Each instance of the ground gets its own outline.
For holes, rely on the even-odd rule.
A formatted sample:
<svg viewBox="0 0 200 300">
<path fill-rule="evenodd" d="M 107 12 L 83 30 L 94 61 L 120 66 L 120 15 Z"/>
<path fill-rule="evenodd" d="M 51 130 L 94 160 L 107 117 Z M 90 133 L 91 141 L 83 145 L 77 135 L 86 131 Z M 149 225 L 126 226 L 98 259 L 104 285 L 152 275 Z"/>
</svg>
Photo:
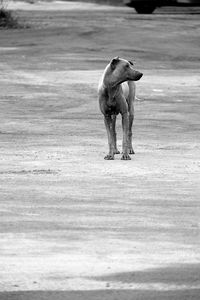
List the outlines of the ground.
<svg viewBox="0 0 200 300">
<path fill-rule="evenodd" d="M 39 2 L 34 4 L 10 3 L 22 23 L 26 25 L 24 29 L 0 30 L 0 99 L 1 103 L 0 118 L 0 165 L 0 200 L 0 300 L 17 300 L 106 299 L 111 300 L 154 299 L 199 299 L 200 289 L 200 261 L 199 176 L 200 168 L 199 153 L 200 149 L 199 132 L 200 125 L 199 110 L 200 77 L 199 44 L 199 15 L 166 9 L 159 9 L 152 15 L 136 15 L 132 9 L 124 7 L 100 6 L 94 4 L 44 3 Z M 98 105 L 96 92 L 99 78 L 109 60 L 116 55 L 135 61 L 135 68 L 145 74 L 137 84 L 137 100 L 135 104 L 134 143 L 135 154 L 130 161 L 121 161 L 118 154 L 113 162 L 103 160 L 108 150 L 106 133 Z M 119 145 L 121 149 L 121 121 L 119 116 L 117 126 Z"/>
</svg>

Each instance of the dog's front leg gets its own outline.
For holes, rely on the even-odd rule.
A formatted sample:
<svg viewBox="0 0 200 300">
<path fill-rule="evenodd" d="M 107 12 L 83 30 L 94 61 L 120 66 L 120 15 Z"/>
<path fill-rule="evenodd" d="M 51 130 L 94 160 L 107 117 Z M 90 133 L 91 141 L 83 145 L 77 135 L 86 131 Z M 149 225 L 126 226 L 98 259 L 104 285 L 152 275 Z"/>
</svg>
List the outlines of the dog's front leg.
<svg viewBox="0 0 200 300">
<path fill-rule="evenodd" d="M 127 112 L 122 114 L 122 121 L 123 137 L 123 144 L 122 148 L 123 154 L 121 159 L 124 160 L 131 160 L 130 156 L 129 156 L 128 139 L 129 120 L 128 114 Z"/>
<path fill-rule="evenodd" d="M 110 115 L 105 115 L 104 117 L 104 121 L 107 132 L 108 138 L 109 151 L 108 155 L 105 156 L 104 159 L 109 160 L 114 160 L 115 148 L 115 143 L 114 132 L 113 128 L 112 119 Z"/>
<path fill-rule="evenodd" d="M 116 115 L 113 115 L 112 118 L 112 126 L 114 141 L 114 148 L 115 146 L 114 154 L 119 154 L 120 152 L 117 148 L 117 141 L 116 128 L 115 130 L 116 124 Z"/>
</svg>

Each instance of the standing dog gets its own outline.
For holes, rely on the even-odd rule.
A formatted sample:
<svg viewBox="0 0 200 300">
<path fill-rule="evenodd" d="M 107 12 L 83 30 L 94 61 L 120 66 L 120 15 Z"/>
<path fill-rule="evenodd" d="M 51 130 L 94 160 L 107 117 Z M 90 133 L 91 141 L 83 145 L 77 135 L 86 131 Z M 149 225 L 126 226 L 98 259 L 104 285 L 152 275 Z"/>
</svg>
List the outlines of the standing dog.
<svg viewBox="0 0 200 300">
<path fill-rule="evenodd" d="M 122 117 L 123 138 L 122 155 L 122 160 L 131 160 L 129 154 L 135 154 L 132 145 L 132 127 L 134 116 L 135 83 L 133 81 L 139 80 L 143 75 L 143 74 L 133 69 L 133 63 L 130 61 L 116 57 L 109 63 L 105 69 L 101 79 L 99 83 L 98 89 L 98 93 L 100 109 L 103 115 L 108 137 L 109 152 L 104 159 L 109 160 L 114 160 L 114 154 L 118 154 L 120 153 L 117 148 L 115 127 L 116 121 L 116 116 L 120 113 Z"/>
</svg>

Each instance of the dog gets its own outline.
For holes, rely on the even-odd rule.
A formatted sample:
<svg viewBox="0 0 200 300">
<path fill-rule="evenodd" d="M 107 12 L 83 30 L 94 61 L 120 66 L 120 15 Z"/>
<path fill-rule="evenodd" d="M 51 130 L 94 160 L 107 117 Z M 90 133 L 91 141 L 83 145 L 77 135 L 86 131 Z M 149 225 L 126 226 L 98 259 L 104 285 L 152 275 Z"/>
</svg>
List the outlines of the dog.
<svg viewBox="0 0 200 300">
<path fill-rule="evenodd" d="M 116 116 L 120 113 L 122 117 L 123 140 L 122 147 L 122 160 L 130 160 L 131 158 L 129 154 L 135 154 L 132 145 L 132 126 L 134 118 L 134 109 L 135 89 L 135 85 L 134 81 L 138 81 L 143 75 L 141 72 L 134 70 L 133 66 L 133 62 L 118 57 L 114 57 L 106 67 L 101 78 L 99 82 L 98 88 L 98 92 L 99 104 L 100 110 L 104 116 L 104 121 L 107 132 L 108 137 L 109 153 L 103 159 L 110 160 L 114 160 L 114 155 L 120 153 L 117 147 L 116 132 L 115 128 L 116 122 Z"/>
</svg>

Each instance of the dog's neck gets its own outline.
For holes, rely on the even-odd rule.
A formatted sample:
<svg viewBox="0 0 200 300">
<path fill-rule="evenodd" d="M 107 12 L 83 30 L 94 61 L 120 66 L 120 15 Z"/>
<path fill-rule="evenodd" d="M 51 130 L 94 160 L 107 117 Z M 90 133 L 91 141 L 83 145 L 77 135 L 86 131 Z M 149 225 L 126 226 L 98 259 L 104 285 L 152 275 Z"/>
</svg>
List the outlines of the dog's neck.
<svg viewBox="0 0 200 300">
<path fill-rule="evenodd" d="M 107 102 L 108 106 L 112 106 L 116 105 L 116 96 L 120 89 L 120 85 L 119 84 L 114 86 L 106 85 L 104 83 L 104 87 L 108 95 L 108 100 Z"/>
<path fill-rule="evenodd" d="M 108 94 L 108 105 L 111 105 L 109 106 L 115 105 L 116 102 L 115 97 L 118 92 L 119 92 L 120 86 L 120 84 L 124 81 L 120 81 L 112 80 L 113 77 L 111 75 L 112 71 L 110 65 L 108 65 L 103 75 L 103 85 L 106 90 Z"/>
<path fill-rule="evenodd" d="M 105 87 L 109 89 L 113 89 L 117 88 L 117 86 L 123 82 L 121 79 L 121 81 L 114 78 L 113 79 L 112 72 L 113 72 L 110 65 L 108 65 L 105 70 L 103 76 L 103 83 Z"/>
</svg>

